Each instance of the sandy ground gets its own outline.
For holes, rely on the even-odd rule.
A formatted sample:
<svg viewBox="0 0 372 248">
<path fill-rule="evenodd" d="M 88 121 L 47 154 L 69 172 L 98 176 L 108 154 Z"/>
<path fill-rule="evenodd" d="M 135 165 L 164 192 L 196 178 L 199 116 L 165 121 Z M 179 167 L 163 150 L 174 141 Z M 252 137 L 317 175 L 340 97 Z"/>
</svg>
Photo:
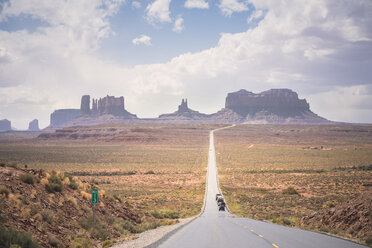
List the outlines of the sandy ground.
<svg viewBox="0 0 372 248">
<path fill-rule="evenodd" d="M 141 233 L 137 235 L 138 238 L 133 240 L 127 241 L 124 242 L 120 244 L 116 244 L 113 248 L 140 248 L 145 247 L 161 239 L 166 235 L 176 229 L 179 228 L 188 223 L 196 217 L 190 217 L 192 218 L 179 219 L 180 222 L 174 225 L 165 226 L 161 226 L 155 229 L 149 230 L 145 232 Z"/>
</svg>

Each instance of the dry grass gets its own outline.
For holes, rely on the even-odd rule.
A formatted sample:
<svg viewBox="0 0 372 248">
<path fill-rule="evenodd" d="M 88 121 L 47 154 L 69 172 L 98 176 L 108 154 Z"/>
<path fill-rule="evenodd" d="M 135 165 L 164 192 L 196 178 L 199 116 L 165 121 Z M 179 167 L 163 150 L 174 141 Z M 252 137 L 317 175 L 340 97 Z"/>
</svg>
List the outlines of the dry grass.
<svg viewBox="0 0 372 248">
<path fill-rule="evenodd" d="M 363 191 L 372 183 L 372 171 L 368 169 L 372 163 L 372 126 L 286 126 L 264 125 L 245 125 L 216 132 L 216 143 L 217 161 L 221 185 L 230 207 L 234 213 L 244 216 L 271 221 L 287 225 L 296 225 L 301 217 L 315 211 L 340 204 L 346 200 L 355 197 Z M 289 187 L 293 187 L 299 194 L 282 194 Z"/>
<path fill-rule="evenodd" d="M 85 181 L 97 184 L 108 194 L 129 202 L 145 216 L 150 215 L 152 211 L 161 209 L 165 211 L 175 212 L 179 217 L 188 217 L 198 214 L 201 208 L 204 194 L 205 176 L 207 163 L 208 139 L 209 131 L 215 126 L 197 125 L 158 125 L 136 124 L 111 124 L 92 127 L 77 127 L 65 129 L 56 136 L 19 142 L 0 142 L 0 155 L 1 161 L 6 163 L 15 162 L 22 168 L 25 163 L 30 168 L 67 172 Z M 69 135 L 59 137 L 60 133 Z M 72 140 L 71 137 L 80 137 Z"/>
</svg>

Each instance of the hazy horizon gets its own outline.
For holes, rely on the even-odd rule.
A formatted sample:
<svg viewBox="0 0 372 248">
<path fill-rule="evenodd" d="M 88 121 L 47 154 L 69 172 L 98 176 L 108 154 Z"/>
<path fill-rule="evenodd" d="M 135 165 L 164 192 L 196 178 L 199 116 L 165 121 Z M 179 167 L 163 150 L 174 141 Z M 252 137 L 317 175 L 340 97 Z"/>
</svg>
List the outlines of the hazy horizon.
<svg viewBox="0 0 372 248">
<path fill-rule="evenodd" d="M 50 114 L 56 109 L 79 108 L 82 95 L 89 94 L 93 99 L 109 95 L 124 96 L 126 109 L 141 118 L 149 118 L 175 111 L 183 98 L 187 98 L 190 108 L 208 114 L 216 112 L 224 107 L 227 93 L 243 89 L 257 93 L 274 88 L 289 88 L 298 93 L 299 97 L 307 99 L 313 112 L 330 120 L 355 123 L 372 123 L 372 0 L 356 1 L 320 0 L 316 1 L 242 0 L 187 0 L 183 1 L 161 0 L 114 0 L 106 1 L 96 0 L 66 1 L 13 0 L 0 2 L 0 119 L 10 119 L 13 128 L 26 129 L 30 120 L 38 119 L 41 128 L 48 126 Z"/>
</svg>

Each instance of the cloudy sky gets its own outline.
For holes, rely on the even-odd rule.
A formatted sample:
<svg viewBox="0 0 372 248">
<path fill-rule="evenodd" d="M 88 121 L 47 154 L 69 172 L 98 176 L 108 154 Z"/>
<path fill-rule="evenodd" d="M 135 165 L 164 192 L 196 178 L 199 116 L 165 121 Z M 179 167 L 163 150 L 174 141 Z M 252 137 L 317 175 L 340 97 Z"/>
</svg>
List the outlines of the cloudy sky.
<svg viewBox="0 0 372 248">
<path fill-rule="evenodd" d="M 83 94 L 99 97 L 107 95 L 124 96 L 127 110 L 141 117 L 156 117 L 160 114 L 175 111 L 182 98 L 188 98 L 189 107 L 204 113 L 216 112 L 224 106 L 226 94 L 243 88 L 256 93 L 273 88 L 289 88 L 297 92 L 301 98 L 306 98 L 314 112 L 331 120 L 351 122 L 372 122 L 372 0 L 160 0 L 0 0 L 0 119 L 6 118 L 12 121 L 12 126 L 19 129 L 28 128 L 28 122 L 35 118 L 39 119 L 41 128 L 49 125 L 49 116 L 55 109 L 80 107 L 80 99 Z"/>
</svg>

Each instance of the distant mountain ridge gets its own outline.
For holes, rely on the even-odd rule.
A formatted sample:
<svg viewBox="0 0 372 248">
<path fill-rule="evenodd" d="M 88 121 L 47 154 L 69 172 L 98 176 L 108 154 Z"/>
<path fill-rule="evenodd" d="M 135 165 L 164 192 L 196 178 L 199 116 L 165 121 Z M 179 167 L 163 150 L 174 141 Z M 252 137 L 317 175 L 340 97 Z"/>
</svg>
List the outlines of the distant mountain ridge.
<svg viewBox="0 0 372 248">
<path fill-rule="evenodd" d="M 98 100 L 92 100 L 92 108 L 90 102 L 90 96 L 85 94 L 82 98 L 80 111 L 74 109 L 72 114 L 56 115 L 56 113 L 64 113 L 68 110 L 56 110 L 51 117 L 51 124 L 49 128 L 56 128 L 81 125 L 95 125 L 105 123 L 151 123 L 204 124 L 305 124 L 331 124 L 332 122 L 324 118 L 317 115 L 310 110 L 310 106 L 306 99 L 299 99 L 297 93 L 289 89 L 271 89 L 257 94 L 243 89 L 236 92 L 228 93 L 225 102 L 225 107 L 216 113 L 212 114 L 204 114 L 189 108 L 187 99 L 183 99 L 176 112 L 167 114 L 163 114 L 156 118 L 141 119 L 127 111 L 124 107 L 124 97 L 107 96 Z M 55 120 L 58 116 L 58 121 Z"/>
</svg>

